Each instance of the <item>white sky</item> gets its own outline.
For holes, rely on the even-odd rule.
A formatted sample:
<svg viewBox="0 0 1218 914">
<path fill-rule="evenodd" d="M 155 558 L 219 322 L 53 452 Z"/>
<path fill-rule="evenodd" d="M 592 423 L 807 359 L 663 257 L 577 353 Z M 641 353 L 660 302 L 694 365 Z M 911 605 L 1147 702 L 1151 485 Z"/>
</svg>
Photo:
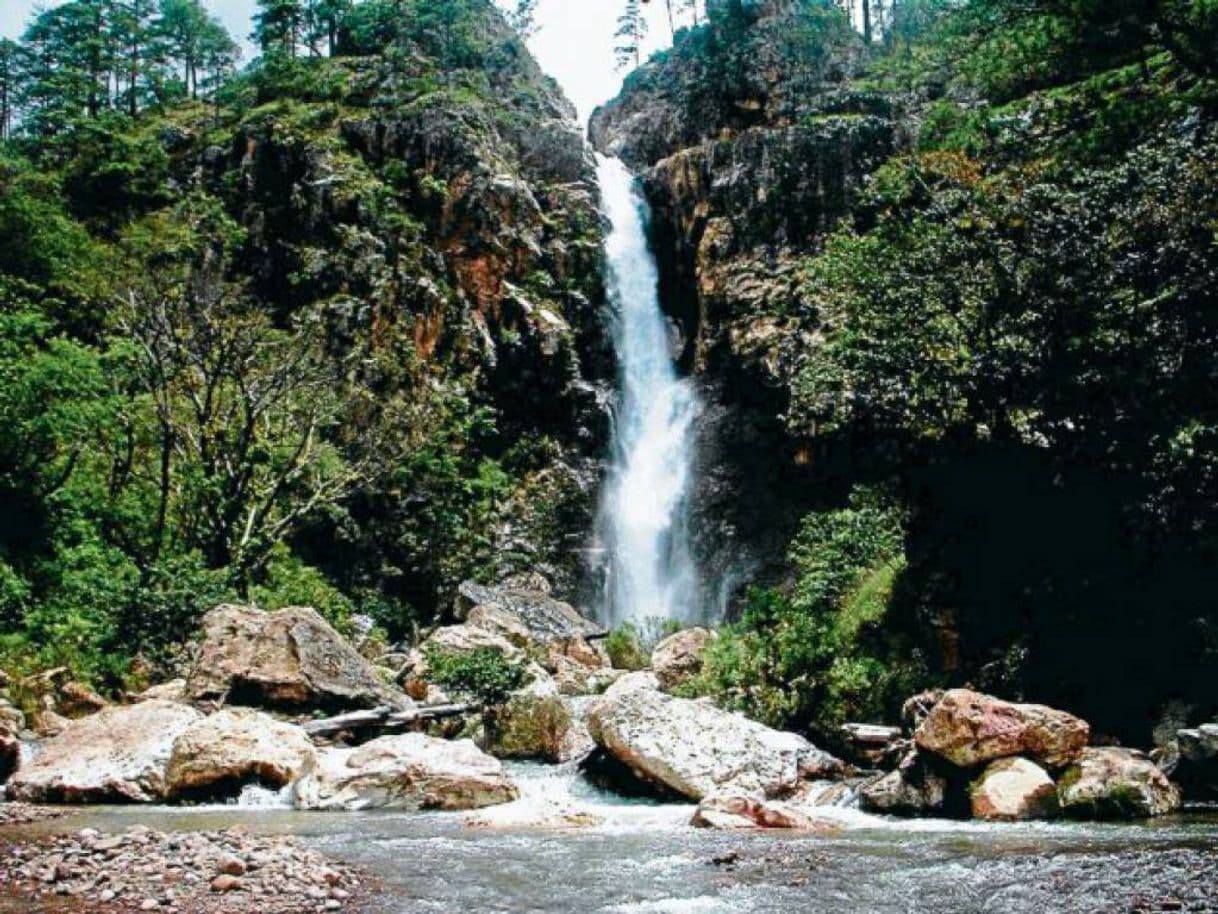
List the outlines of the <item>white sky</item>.
<svg viewBox="0 0 1218 914">
<path fill-rule="evenodd" d="M 625 0 L 540 0 L 538 18 L 541 29 L 532 41 L 533 49 L 544 69 L 558 80 L 586 119 L 594 106 L 616 95 L 623 74 L 616 71 L 614 56 L 616 20 Z M 256 0 L 204 0 L 205 6 L 222 20 L 236 39 L 242 42 L 246 60 L 255 53 L 248 40 Z M 18 38 L 34 9 L 55 5 L 60 0 L 0 0 L 0 36 Z M 649 4 L 649 42 L 653 49 L 668 44 L 670 40 L 663 4 L 657 1 Z M 511 0 L 498 0 L 504 5 L 513 5 Z"/>
</svg>

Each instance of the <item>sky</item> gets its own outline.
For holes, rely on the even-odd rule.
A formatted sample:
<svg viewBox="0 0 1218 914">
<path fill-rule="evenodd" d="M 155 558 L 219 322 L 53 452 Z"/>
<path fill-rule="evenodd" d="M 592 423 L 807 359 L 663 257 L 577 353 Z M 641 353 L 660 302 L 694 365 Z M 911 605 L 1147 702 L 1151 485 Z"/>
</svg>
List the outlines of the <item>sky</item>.
<svg viewBox="0 0 1218 914">
<path fill-rule="evenodd" d="M 623 74 L 616 70 L 613 50 L 616 21 L 624 0 L 540 0 L 538 11 L 539 30 L 530 43 L 544 70 L 559 80 L 585 119 L 596 104 L 615 96 Z M 250 59 L 255 52 L 248 39 L 256 0 L 204 0 L 204 5 L 226 25 L 234 37 L 243 43 L 245 58 Z M 0 36 L 18 38 L 34 8 L 56 5 L 57 0 L 0 0 Z M 662 2 L 648 3 L 650 23 L 648 43 L 653 50 L 668 43 L 670 38 Z M 500 0 L 510 6 L 510 0 Z"/>
</svg>

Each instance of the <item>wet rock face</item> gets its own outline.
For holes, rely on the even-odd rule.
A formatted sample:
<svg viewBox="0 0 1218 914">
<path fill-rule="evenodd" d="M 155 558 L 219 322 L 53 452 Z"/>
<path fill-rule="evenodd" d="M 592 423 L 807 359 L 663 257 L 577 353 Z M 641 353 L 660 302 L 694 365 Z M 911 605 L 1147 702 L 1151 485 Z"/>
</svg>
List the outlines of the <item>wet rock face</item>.
<svg viewBox="0 0 1218 914">
<path fill-rule="evenodd" d="M 333 709 L 369 708 L 384 704 L 403 706 L 409 702 L 404 695 L 384 687 L 375 669 L 312 608 L 291 608 L 269 613 L 242 606 L 220 606 L 203 619 L 204 639 L 185 691 L 191 701 L 223 700 L 233 704 L 272 708 Z"/>
<path fill-rule="evenodd" d="M 914 738 L 919 749 L 938 756 L 961 768 L 968 768 L 1001 758 L 1022 755 L 1035 759 L 1052 768 L 1062 768 L 1078 758 L 1090 738 L 1090 727 L 1086 722 L 1068 713 L 1040 705 L 1016 704 L 968 690 L 951 690 L 936 704 L 915 731 Z"/>
<path fill-rule="evenodd" d="M 446 741 L 419 734 L 379 738 L 356 749 L 332 749 L 321 752 L 317 766 L 293 786 L 294 803 L 300 809 L 355 811 L 373 809 L 430 810 L 466 810 L 510 802 L 518 798 L 519 790 L 506 775 L 500 762 L 477 748 L 471 740 Z"/>
<path fill-rule="evenodd" d="M 708 797 L 701 802 L 691 821 L 695 827 L 710 828 L 725 830 L 756 829 L 779 829 L 826 833 L 837 833 L 841 828 L 825 818 L 817 816 L 814 808 L 805 808 L 796 803 L 760 799 L 754 796 L 744 794 L 724 793 Z"/>
<path fill-rule="evenodd" d="M 1133 750 L 1106 747 L 1086 749 L 1076 763 L 1059 780 L 1059 798 L 1063 812 L 1073 817 L 1101 819 L 1131 819 L 1161 816 L 1178 810 L 1181 803 L 1180 790 L 1143 754 Z"/>
<path fill-rule="evenodd" d="M 199 712 L 186 705 L 154 700 L 127 707 L 110 707 L 90 717 L 71 722 L 61 734 L 45 743 L 37 756 L 11 779 L 8 788 L 11 798 L 29 802 L 73 803 L 152 802 L 166 796 L 166 771 L 176 739 L 203 718 Z"/>
<path fill-rule="evenodd" d="M 589 711 L 589 730 L 598 745 L 642 777 L 697 801 L 728 789 L 743 794 L 777 797 L 795 791 L 804 780 L 834 776 L 842 771 L 842 763 L 798 735 L 777 731 L 709 704 L 666 695 L 649 686 L 650 673 L 619 680 Z"/>
</svg>

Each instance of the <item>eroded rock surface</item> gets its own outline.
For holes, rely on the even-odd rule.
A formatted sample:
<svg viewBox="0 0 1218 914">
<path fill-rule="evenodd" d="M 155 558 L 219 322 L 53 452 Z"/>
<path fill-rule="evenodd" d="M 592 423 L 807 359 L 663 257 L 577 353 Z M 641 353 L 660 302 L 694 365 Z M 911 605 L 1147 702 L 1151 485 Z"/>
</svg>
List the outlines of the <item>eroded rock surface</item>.
<svg viewBox="0 0 1218 914">
<path fill-rule="evenodd" d="M 242 785 L 253 782 L 276 788 L 284 787 L 295 780 L 316 761 L 314 746 L 301 727 L 279 721 L 253 709 L 234 708 L 222 710 L 188 727 L 175 741 L 167 772 L 167 793 L 170 797 L 224 795 L 236 794 Z"/>
<path fill-rule="evenodd" d="M 187 697 L 193 701 L 224 701 L 230 704 L 274 708 L 341 710 L 385 705 L 406 706 L 406 696 L 383 685 L 375 669 L 312 608 L 289 608 L 270 613 L 244 606 L 225 605 L 212 610 L 203 620 L 204 640 L 186 686 Z"/>
<path fill-rule="evenodd" d="M 514 801 L 520 794 L 498 760 L 484 753 L 470 740 L 448 741 L 414 733 L 401 736 L 382 737 L 355 749 L 322 750 L 316 766 L 293 787 L 294 803 L 301 809 L 354 811 L 373 809 L 434 810 L 467 810 Z"/>
<path fill-rule="evenodd" d="M 203 717 L 197 710 L 182 704 L 154 700 L 131 706 L 112 706 L 92 716 L 71 722 L 60 735 L 46 742 L 31 763 L 23 766 L 8 784 L 11 798 L 29 802 L 93 803 L 118 802 L 150 802 L 164 798 L 167 789 L 166 770 L 177 738 Z"/>
<path fill-rule="evenodd" d="M 1059 799 L 1063 812 L 1074 817 L 1104 819 L 1130 819 L 1156 817 L 1176 811 L 1181 805 L 1180 791 L 1144 754 L 1133 750 L 1113 747 L 1093 748 L 1085 749 L 1076 764 L 1063 775 L 1059 783 Z"/>
<path fill-rule="evenodd" d="M 970 788 L 971 811 L 975 818 L 988 820 L 1007 821 L 1048 818 L 1057 812 L 1057 790 L 1053 780 L 1045 770 L 1031 761 L 1021 758 L 1006 758 L 990 763 Z"/>
<path fill-rule="evenodd" d="M 696 676 L 702 669 L 704 653 L 715 637 L 714 633 L 704 628 L 694 628 L 678 632 L 666 638 L 656 645 L 651 656 L 651 667 L 662 689 L 668 691 Z"/>
<path fill-rule="evenodd" d="M 1035 759 L 1052 768 L 1064 767 L 1079 757 L 1090 738 L 1090 727 L 1086 722 L 1068 713 L 1041 705 L 1012 703 L 973 691 L 960 689 L 947 692 L 918 726 L 914 736 L 918 749 L 938 756 L 961 768 L 968 768 L 1001 758 L 1022 755 Z"/>
<path fill-rule="evenodd" d="M 648 687 L 655 679 L 648 674 L 620 679 L 589 711 L 589 729 L 596 743 L 639 775 L 695 800 L 726 790 L 775 798 L 794 790 L 805 779 L 834 776 L 843 768 L 839 761 L 796 734 L 777 731 L 738 715 L 724 711 L 707 702 L 677 698 Z"/>
</svg>

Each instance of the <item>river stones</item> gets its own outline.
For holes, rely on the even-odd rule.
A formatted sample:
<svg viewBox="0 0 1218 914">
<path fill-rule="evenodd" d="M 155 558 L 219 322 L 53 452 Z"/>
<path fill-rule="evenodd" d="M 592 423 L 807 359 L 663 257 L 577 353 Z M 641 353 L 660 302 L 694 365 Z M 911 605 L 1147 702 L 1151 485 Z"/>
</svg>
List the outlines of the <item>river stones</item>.
<svg viewBox="0 0 1218 914">
<path fill-rule="evenodd" d="M 714 633 L 704 628 L 694 628 L 678 632 L 662 640 L 654 649 L 651 656 L 651 667 L 663 691 L 670 691 L 697 675 L 702 669 L 704 652 L 715 639 Z"/>
<path fill-rule="evenodd" d="M 725 830 L 756 829 L 778 829 L 834 833 L 842 830 L 840 825 L 816 814 L 814 808 L 803 808 L 796 803 L 760 798 L 756 796 L 728 792 L 704 798 L 689 823 L 695 827 Z"/>
<path fill-rule="evenodd" d="M 388 705 L 403 708 L 410 703 L 403 694 L 385 687 L 374 668 L 312 608 L 289 608 L 270 613 L 249 607 L 228 605 L 213 609 L 203 620 L 204 640 L 185 688 L 190 701 L 222 701 L 232 704 L 267 708 L 340 710 Z"/>
<path fill-rule="evenodd" d="M 917 727 L 913 737 L 919 749 L 940 757 L 961 768 L 969 768 L 1001 758 L 1021 755 L 1035 759 L 1052 768 L 1063 768 L 1077 758 L 1090 739 L 1090 727 L 1086 722 L 1068 713 L 1040 705 L 1012 703 L 969 690 L 959 689 L 946 692 Z"/>
<path fill-rule="evenodd" d="M 154 700 L 131 706 L 111 706 L 92 716 L 68 723 L 63 732 L 45 743 L 40 753 L 11 779 L 8 788 L 10 797 L 19 801 L 65 803 L 150 802 L 164 798 L 166 787 L 165 772 L 177 738 L 203 717 L 197 710 L 182 704 Z"/>
<path fill-rule="evenodd" d="M 190 726 L 175 740 L 167 771 L 167 795 L 171 797 L 192 796 L 235 795 L 245 783 L 255 782 L 278 789 L 295 780 L 317 760 L 314 748 L 303 728 L 279 721 L 253 709 L 234 708 L 222 710 Z"/>
<path fill-rule="evenodd" d="M 1057 812 L 1057 789 L 1053 780 L 1045 770 L 1033 762 L 1023 758 L 1006 758 L 991 762 L 969 788 L 972 817 L 986 820 L 1011 821 L 1048 818 Z"/>
<path fill-rule="evenodd" d="M 320 751 L 317 764 L 293 786 L 293 801 L 298 808 L 312 810 L 348 810 L 388 809 L 409 810 L 469 810 L 517 800 L 519 793 L 498 760 L 484 753 L 470 740 L 447 741 L 416 733 L 378 738 L 356 749 L 333 749 Z"/>
<path fill-rule="evenodd" d="M 621 678 L 589 711 L 589 730 L 598 745 L 643 778 L 695 800 L 728 790 L 749 795 L 777 797 L 796 788 L 804 779 L 834 776 L 842 770 L 841 762 L 796 734 L 778 731 L 705 702 L 672 697 L 648 686 L 656 681 L 649 673 Z"/>
<path fill-rule="evenodd" d="M 1059 799 L 1063 812 L 1074 817 L 1094 819 L 1131 819 L 1155 817 L 1177 811 L 1181 804 L 1180 790 L 1142 753 L 1122 747 L 1086 748 L 1075 765 L 1065 772 L 1059 783 Z"/>
</svg>

